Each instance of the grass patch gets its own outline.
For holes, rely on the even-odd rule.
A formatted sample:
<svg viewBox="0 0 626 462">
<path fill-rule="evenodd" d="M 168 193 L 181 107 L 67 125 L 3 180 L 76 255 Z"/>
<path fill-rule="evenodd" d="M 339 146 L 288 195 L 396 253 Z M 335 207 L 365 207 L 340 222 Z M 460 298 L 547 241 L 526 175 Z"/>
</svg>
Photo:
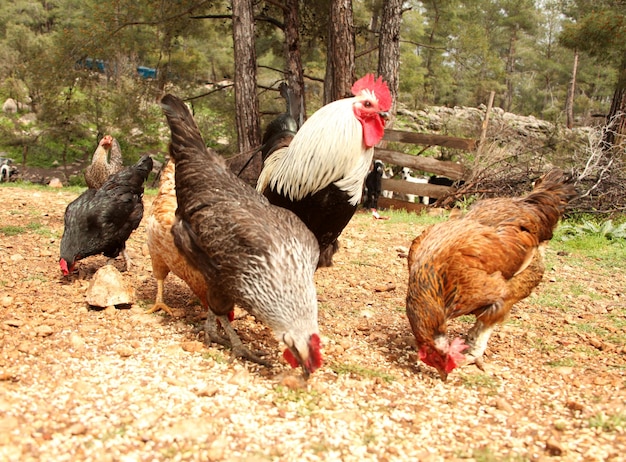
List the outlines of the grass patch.
<svg viewBox="0 0 626 462">
<path fill-rule="evenodd" d="M 229 359 L 220 351 L 208 351 L 203 353 L 202 357 L 205 359 L 213 359 L 216 363 L 220 364 L 224 364 L 228 363 Z"/>
<path fill-rule="evenodd" d="M 626 429 L 626 414 L 622 413 L 615 414 L 611 415 L 607 415 L 601 412 L 596 414 L 589 419 L 589 426 L 592 428 L 598 428 L 605 432 L 611 432 L 615 431 L 619 428 Z"/>
<path fill-rule="evenodd" d="M 11 225 L 7 225 L 7 226 L 0 227 L 0 233 L 1 233 L 8 237 L 15 236 L 25 233 L 27 231 L 25 227 Z"/>
<path fill-rule="evenodd" d="M 500 380 L 496 377 L 487 374 L 481 373 L 476 374 L 471 374 L 462 376 L 461 378 L 464 385 L 469 388 L 483 388 L 487 389 L 491 391 L 496 391 L 501 384 Z"/>
<path fill-rule="evenodd" d="M 475 462 L 520 462 L 528 460 L 524 457 L 520 456 L 509 456 L 503 457 L 499 455 L 494 454 L 492 450 L 487 447 L 483 447 L 473 451 L 471 456 Z"/>
<path fill-rule="evenodd" d="M 301 417 L 310 415 L 320 409 L 319 403 L 321 398 L 318 392 L 311 390 L 293 389 L 279 385 L 275 388 L 274 404 L 285 410 L 294 412 Z"/>
<path fill-rule="evenodd" d="M 546 362 L 545 364 L 551 367 L 575 367 L 578 365 L 577 361 L 571 358 L 561 358 L 563 359 L 559 359 Z"/>
<path fill-rule="evenodd" d="M 540 337 L 533 339 L 532 343 L 534 347 L 535 348 L 542 352 L 547 352 L 552 351 L 556 349 L 556 346 L 547 342 L 547 341 Z"/>
<path fill-rule="evenodd" d="M 396 380 L 396 377 L 390 374 L 374 369 L 372 369 L 357 365 L 345 363 L 335 363 L 329 366 L 332 370 L 339 375 L 346 374 L 352 374 L 360 377 L 367 378 L 380 378 L 386 382 L 390 383 Z"/>
</svg>

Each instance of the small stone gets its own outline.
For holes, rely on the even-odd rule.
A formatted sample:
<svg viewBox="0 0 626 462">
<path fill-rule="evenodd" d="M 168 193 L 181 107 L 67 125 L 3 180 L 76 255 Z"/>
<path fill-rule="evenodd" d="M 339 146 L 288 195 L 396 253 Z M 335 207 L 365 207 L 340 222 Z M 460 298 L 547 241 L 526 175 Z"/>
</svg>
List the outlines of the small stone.
<svg viewBox="0 0 626 462">
<path fill-rule="evenodd" d="M 203 343 L 199 341 L 191 341 L 187 342 L 183 342 L 181 345 L 182 349 L 187 352 L 194 353 L 203 351 L 204 347 Z"/>
<path fill-rule="evenodd" d="M 20 254 L 15 253 L 10 256 L 10 260 L 14 262 L 19 262 L 24 260 L 24 257 Z"/>
<path fill-rule="evenodd" d="M 51 326 L 45 325 L 41 325 L 36 327 L 34 329 L 38 336 L 42 337 L 46 337 L 52 335 L 54 331 Z"/>
<path fill-rule="evenodd" d="M 4 296 L 0 297 L 0 305 L 5 308 L 6 308 L 12 305 L 14 300 L 14 299 L 12 296 L 8 295 L 2 295 Z M 20 326 L 16 326 L 14 327 L 18 327 Z"/>
<path fill-rule="evenodd" d="M 84 350 L 85 346 L 85 342 L 83 338 L 79 335 L 74 333 L 72 333 L 69 340 L 71 345 L 75 350 L 80 351 Z"/>
<path fill-rule="evenodd" d="M 87 428 L 81 423 L 75 423 L 68 427 L 67 431 L 72 435 L 81 435 L 86 433 L 87 432 Z"/>
<path fill-rule="evenodd" d="M 514 410 L 510 403 L 504 399 L 500 397 L 498 397 L 497 399 L 496 397 L 495 405 L 496 409 L 508 412 L 513 412 Z"/>
<path fill-rule="evenodd" d="M 133 355 L 134 351 L 130 346 L 123 345 L 123 346 L 118 347 L 116 351 L 122 357 L 129 357 Z"/>
<path fill-rule="evenodd" d="M 584 405 L 575 401 L 569 401 L 566 403 L 566 407 L 571 410 L 578 411 L 583 411 L 584 409 Z"/>
<path fill-rule="evenodd" d="M 3 324 L 9 326 L 18 328 L 24 325 L 24 321 L 17 319 L 8 319 L 3 322 Z"/>
<path fill-rule="evenodd" d="M 220 389 L 216 386 L 209 386 L 205 388 L 196 392 L 197 397 L 212 397 L 216 395 Z"/>
<path fill-rule="evenodd" d="M 565 451 L 561 443 L 554 438 L 550 438 L 546 443 L 546 451 L 552 456 L 562 456 Z"/>
<path fill-rule="evenodd" d="M 292 390 L 301 390 L 306 389 L 306 382 L 302 376 L 287 375 L 280 381 L 280 385 Z"/>
</svg>

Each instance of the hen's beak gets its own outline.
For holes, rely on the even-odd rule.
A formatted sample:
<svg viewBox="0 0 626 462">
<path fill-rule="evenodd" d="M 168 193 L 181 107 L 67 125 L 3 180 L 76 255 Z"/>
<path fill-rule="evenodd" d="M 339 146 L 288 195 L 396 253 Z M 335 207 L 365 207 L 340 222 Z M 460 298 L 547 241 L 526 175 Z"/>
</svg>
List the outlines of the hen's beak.
<svg viewBox="0 0 626 462">
<path fill-rule="evenodd" d="M 446 382 L 447 381 L 448 373 L 443 370 L 438 370 L 439 375 L 442 380 L 442 381 Z"/>
<path fill-rule="evenodd" d="M 299 352 L 295 347 L 289 347 L 289 349 L 293 355 L 296 359 L 298 363 L 301 367 L 303 371 L 303 376 L 306 381 L 309 377 L 311 373 L 306 361 L 304 361 Z"/>
<path fill-rule="evenodd" d="M 385 111 L 382 111 L 378 113 L 381 118 L 386 121 L 389 120 L 390 116 L 389 112 Z"/>
</svg>

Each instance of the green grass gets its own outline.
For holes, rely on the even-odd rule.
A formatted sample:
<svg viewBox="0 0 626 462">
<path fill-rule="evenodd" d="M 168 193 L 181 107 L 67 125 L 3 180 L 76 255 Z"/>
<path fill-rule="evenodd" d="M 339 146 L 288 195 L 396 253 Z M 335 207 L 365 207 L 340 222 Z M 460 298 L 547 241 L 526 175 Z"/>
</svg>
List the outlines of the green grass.
<svg viewBox="0 0 626 462">
<path fill-rule="evenodd" d="M 479 373 L 475 374 L 471 374 L 463 375 L 461 379 L 464 385 L 469 388 L 484 388 L 494 392 L 497 390 L 501 383 L 499 378 L 483 373 Z"/>
<path fill-rule="evenodd" d="M 624 429 L 626 428 L 626 414 L 622 413 L 615 414 L 611 415 L 607 415 L 603 413 L 597 413 L 589 419 L 589 426 L 592 428 L 598 428 L 605 432 L 611 432 L 615 431 L 619 428 Z"/>
<path fill-rule="evenodd" d="M 578 366 L 578 362 L 575 360 L 571 358 L 561 358 L 563 359 L 559 359 L 546 362 L 545 364 L 551 367 L 574 367 Z"/>
<path fill-rule="evenodd" d="M 346 363 L 334 363 L 329 366 L 333 371 L 339 375 L 346 374 L 350 374 L 365 378 L 381 378 L 384 382 L 390 383 L 396 380 L 396 377 L 379 370 L 367 368 L 362 366 Z"/>
<path fill-rule="evenodd" d="M 20 226 L 9 225 L 0 227 L 0 233 L 10 237 L 12 236 L 16 236 L 22 234 L 26 232 L 26 228 Z"/>
<path fill-rule="evenodd" d="M 284 410 L 295 411 L 298 416 L 308 416 L 319 410 L 321 397 L 317 391 L 313 390 L 293 389 L 279 385 L 275 390 L 275 394 L 273 400 L 278 407 L 285 408 Z"/>
</svg>

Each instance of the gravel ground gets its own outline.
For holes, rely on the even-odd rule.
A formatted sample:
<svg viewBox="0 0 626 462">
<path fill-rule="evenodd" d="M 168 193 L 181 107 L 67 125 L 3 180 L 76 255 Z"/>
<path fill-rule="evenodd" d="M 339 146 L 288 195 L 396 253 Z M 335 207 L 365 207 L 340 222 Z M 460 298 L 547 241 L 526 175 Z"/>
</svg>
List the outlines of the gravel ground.
<svg viewBox="0 0 626 462">
<path fill-rule="evenodd" d="M 402 220 L 375 221 L 368 213 L 357 214 L 344 233 L 335 266 L 316 272 L 325 365 L 304 383 L 299 370 L 291 370 L 280 357 L 280 348 L 268 329 L 239 309 L 234 324 L 245 343 L 268 353 L 272 369 L 230 358 L 227 349 L 202 344 L 203 312 L 187 287 L 172 275 L 167 278 L 165 299 L 177 315 L 143 314 L 156 295 L 143 225 L 130 237 L 129 250 L 136 265 L 125 275 L 135 288 L 138 302 L 127 309 L 90 310 L 85 301 L 87 285 L 94 272 L 107 261 L 104 257 L 92 257 L 79 263 L 80 276 L 62 280 L 57 261 L 65 207 L 77 194 L 63 190 L 0 187 L 0 431 L 0 461 L 156 461 L 160 460 L 251 461 L 549 460 L 585 461 L 626 460 L 626 347 L 620 343 L 626 323 L 626 276 L 593 260 L 575 265 L 569 257 L 548 249 L 549 270 L 537 292 L 514 308 L 511 319 L 497 329 L 487 349 L 485 373 L 471 366 L 455 370 L 444 384 L 433 370 L 417 361 L 412 335 L 404 311 L 407 277 L 405 252 L 411 241 L 424 227 L 416 215 L 413 224 Z M 461 333 L 471 325 L 469 318 L 451 324 L 451 332 Z M 146 196 L 146 209 L 155 196 Z"/>
</svg>

